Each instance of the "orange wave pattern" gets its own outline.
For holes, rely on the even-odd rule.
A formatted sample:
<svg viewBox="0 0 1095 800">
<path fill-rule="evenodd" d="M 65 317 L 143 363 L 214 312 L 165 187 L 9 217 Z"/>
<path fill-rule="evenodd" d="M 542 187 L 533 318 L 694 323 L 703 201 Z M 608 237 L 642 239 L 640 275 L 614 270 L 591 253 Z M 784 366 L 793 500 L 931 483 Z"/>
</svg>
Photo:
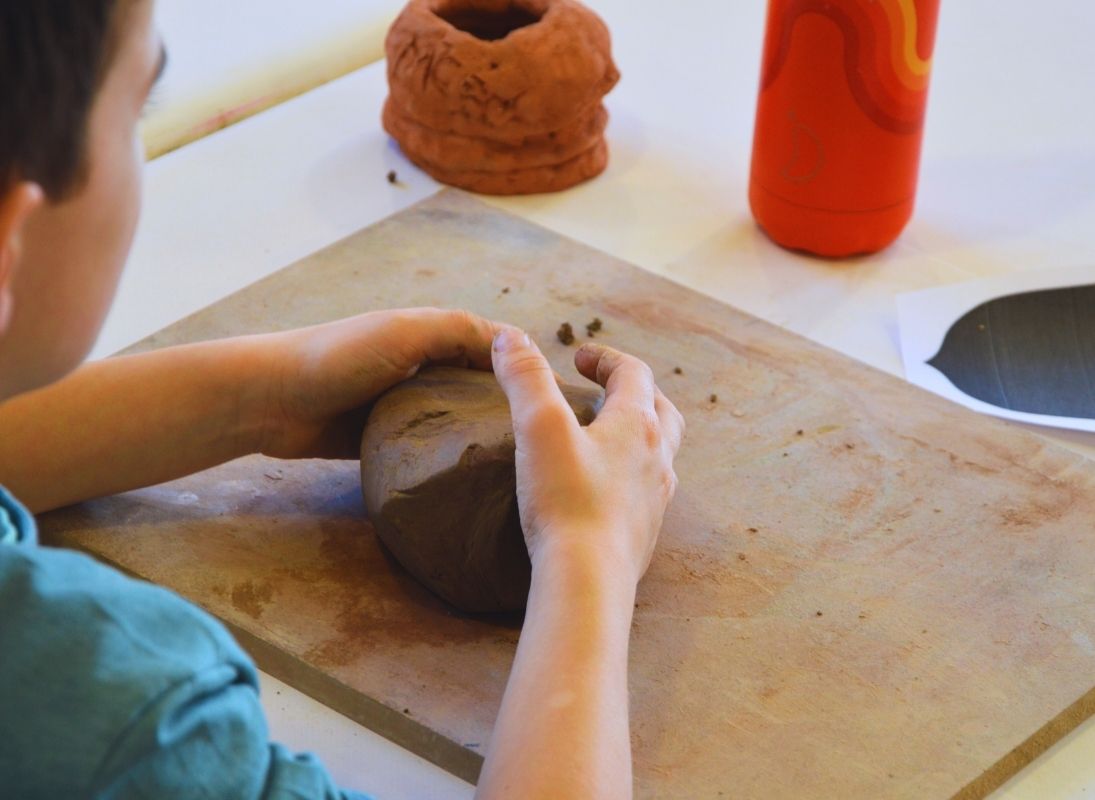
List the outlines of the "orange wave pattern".
<svg viewBox="0 0 1095 800">
<path fill-rule="evenodd" d="M 796 23 L 805 14 L 822 14 L 841 29 L 845 45 L 844 62 L 848 83 L 859 105 L 877 125 L 897 133 L 916 133 L 923 125 L 935 32 L 934 23 L 938 0 L 769 0 L 778 5 L 770 14 L 769 42 L 762 70 L 762 91 L 777 79 L 789 55 Z"/>
</svg>

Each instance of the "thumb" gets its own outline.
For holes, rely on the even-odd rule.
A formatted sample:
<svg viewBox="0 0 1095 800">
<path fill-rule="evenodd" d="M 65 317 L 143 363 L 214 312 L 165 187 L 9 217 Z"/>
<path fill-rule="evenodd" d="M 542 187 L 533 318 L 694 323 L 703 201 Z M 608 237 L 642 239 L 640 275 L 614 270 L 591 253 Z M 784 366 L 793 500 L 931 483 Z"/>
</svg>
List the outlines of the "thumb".
<svg viewBox="0 0 1095 800">
<path fill-rule="evenodd" d="M 494 338 L 492 352 L 494 372 L 509 401 L 518 447 L 523 449 L 529 438 L 561 433 L 560 426 L 578 427 L 577 419 L 564 399 L 552 368 L 539 349 L 523 331 L 513 327 L 504 327 Z"/>
</svg>

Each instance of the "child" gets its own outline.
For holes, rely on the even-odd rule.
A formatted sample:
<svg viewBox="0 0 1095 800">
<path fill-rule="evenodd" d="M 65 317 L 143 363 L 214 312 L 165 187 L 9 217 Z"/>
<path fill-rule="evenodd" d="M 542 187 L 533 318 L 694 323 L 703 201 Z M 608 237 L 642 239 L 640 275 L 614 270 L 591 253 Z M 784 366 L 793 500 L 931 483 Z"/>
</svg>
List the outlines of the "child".
<svg viewBox="0 0 1095 800">
<path fill-rule="evenodd" d="M 355 796 L 336 790 L 318 762 L 268 743 L 253 664 L 216 621 L 168 591 L 129 579 L 77 553 L 36 548 L 32 512 L 168 480 L 255 451 L 282 458 L 353 458 L 368 401 L 429 362 L 493 370 L 510 400 L 516 436 L 519 506 L 534 569 L 528 609 L 515 661 L 479 786 L 480 797 L 627 797 L 632 792 L 627 707 L 627 645 L 636 584 L 646 568 L 675 480 L 672 465 L 684 423 L 640 361 L 605 347 L 586 345 L 574 357 L 579 372 L 606 387 L 605 409 L 591 427 L 580 429 L 566 406 L 543 356 L 523 332 L 464 312 L 420 309 L 372 313 L 303 330 L 191 345 L 80 366 L 106 313 L 135 228 L 141 192 L 137 118 L 165 59 L 153 26 L 153 0 L 7 0 L 0 9 L 0 484 L 0 651 L 0 793 L 9 798 L 330 798 Z"/>
</svg>

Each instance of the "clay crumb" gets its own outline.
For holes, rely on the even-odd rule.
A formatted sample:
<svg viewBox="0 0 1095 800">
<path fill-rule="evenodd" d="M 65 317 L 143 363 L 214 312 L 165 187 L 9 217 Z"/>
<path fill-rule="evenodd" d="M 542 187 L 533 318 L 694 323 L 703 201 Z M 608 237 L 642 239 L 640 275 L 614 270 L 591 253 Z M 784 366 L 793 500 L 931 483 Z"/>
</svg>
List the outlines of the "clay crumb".
<svg viewBox="0 0 1095 800">
<path fill-rule="evenodd" d="M 741 552 L 739 552 L 737 558 L 741 561 L 746 561 L 747 557 L 745 553 Z"/>
<path fill-rule="evenodd" d="M 511 287 L 507 286 L 501 289 L 501 294 L 505 295 L 510 293 L 510 288 Z"/>
<path fill-rule="evenodd" d="M 795 435 L 800 437 L 804 435 L 804 430 L 802 429 L 798 429 Z"/>
<path fill-rule="evenodd" d="M 390 170 L 387 174 L 386 178 L 389 184 L 394 185 L 398 183 L 398 176 L 395 170 Z"/>
<path fill-rule="evenodd" d="M 709 402 L 713 404 L 718 402 L 718 398 L 717 394 L 712 393 L 709 398 Z"/>
<path fill-rule="evenodd" d="M 568 322 L 563 322 L 557 330 L 556 335 L 560 342 L 565 345 L 572 345 L 575 339 L 572 325 Z"/>
<path fill-rule="evenodd" d="M 683 375 L 683 371 L 681 367 L 678 366 L 673 369 L 674 374 L 679 375 Z"/>
<path fill-rule="evenodd" d="M 596 333 L 601 331 L 603 327 L 603 323 L 601 319 L 596 316 L 592 321 L 585 326 L 588 337 L 593 338 Z"/>
<path fill-rule="evenodd" d="M 816 617 L 821 617 L 823 616 L 823 612 L 820 610 L 816 611 Z"/>
</svg>

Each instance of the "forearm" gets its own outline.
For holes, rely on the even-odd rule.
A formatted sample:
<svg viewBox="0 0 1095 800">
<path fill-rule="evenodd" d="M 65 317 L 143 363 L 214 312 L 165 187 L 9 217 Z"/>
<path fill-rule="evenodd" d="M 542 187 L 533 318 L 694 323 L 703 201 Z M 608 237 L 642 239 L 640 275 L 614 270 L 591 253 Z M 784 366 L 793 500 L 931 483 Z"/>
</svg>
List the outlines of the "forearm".
<svg viewBox="0 0 1095 800">
<path fill-rule="evenodd" d="M 568 556 L 546 557 L 535 563 L 527 611 L 518 650 L 478 787 L 477 798 L 551 798 L 564 797 L 627 798 L 632 795 L 627 683 L 627 654 L 635 586 L 628 580 L 611 574 L 597 559 Z"/>
<path fill-rule="evenodd" d="M 256 408 L 268 383 L 256 377 L 261 374 L 256 337 L 184 346 L 87 364 L 60 382 L 0 404 L 0 481 L 37 513 L 82 500 L 163 482 L 252 452 L 258 439 Z"/>
</svg>

